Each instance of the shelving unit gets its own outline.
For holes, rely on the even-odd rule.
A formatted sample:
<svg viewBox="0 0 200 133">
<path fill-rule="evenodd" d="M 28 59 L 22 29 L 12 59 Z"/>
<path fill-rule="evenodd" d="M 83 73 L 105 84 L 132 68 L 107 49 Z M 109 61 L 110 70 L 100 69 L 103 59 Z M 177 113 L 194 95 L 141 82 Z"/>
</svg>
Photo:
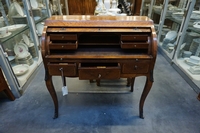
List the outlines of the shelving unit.
<svg viewBox="0 0 200 133">
<path fill-rule="evenodd" d="M 8 11 L 4 12 L 7 14 L 10 9 L 9 7 L 13 4 L 17 4 L 18 5 L 14 8 L 21 6 L 22 9 L 25 15 L 21 17 L 26 18 L 26 21 L 22 21 L 23 23 L 23 27 L 10 31 L 8 31 L 12 34 L 6 37 L 2 37 L 0 41 L 1 47 L 1 54 L 4 55 L 2 60 L 4 61 L 0 64 L 3 68 L 3 71 L 5 71 L 5 76 L 13 79 L 9 83 L 9 85 L 13 87 L 11 87 L 11 91 L 14 93 L 15 97 L 18 97 L 23 93 L 25 84 L 29 81 L 34 72 L 36 71 L 40 64 L 41 64 L 42 60 L 40 49 L 41 41 L 38 39 L 41 39 L 41 34 L 43 33 L 38 33 L 36 25 L 39 24 L 45 20 L 49 17 L 49 4 L 48 0 L 46 0 L 34 1 L 36 5 L 31 5 L 34 3 L 29 3 L 29 1 L 25 0 L 19 0 L 14 2 L 16 3 L 11 3 L 11 1 L 7 0 L 1 0 L 4 4 L 9 3 L 5 5 L 2 5 L 7 7 Z M 29 70 L 25 73 L 15 75 L 15 70 L 12 69 L 19 64 L 24 64 L 24 63 L 29 65 Z M 17 54 L 24 54 L 24 52 L 29 53 L 30 56 L 26 56 L 18 58 L 16 54 L 16 50 L 19 50 Z M 19 23 L 15 23 L 18 21 L 14 21 L 14 24 L 10 23 L 13 25 L 19 25 Z M 30 43 L 28 45 L 27 43 L 27 39 Z M 25 35 L 28 39 L 24 38 Z M 1 29 L 6 27 L 0 27 Z M 29 60 L 32 62 L 29 64 Z M 16 9 L 14 10 L 18 10 L 20 9 Z M 11 16 L 10 18 L 7 20 L 10 20 Z M 18 71 L 22 71 L 24 70 L 20 70 Z M 42 28 L 44 27 L 39 27 Z M 42 31 L 41 29 L 40 32 Z M 21 53 L 19 52 L 22 51 Z"/>
<path fill-rule="evenodd" d="M 189 30 L 192 32 L 199 34 L 199 39 L 200 37 L 200 29 L 194 28 L 192 23 L 196 20 L 191 20 L 191 16 L 194 10 L 195 10 L 194 7 L 198 7 L 195 0 L 191 0 L 179 1 L 183 3 L 175 3 L 181 7 L 182 7 L 181 11 L 183 11 L 184 15 L 178 19 L 171 15 L 175 12 L 172 12 L 170 16 L 169 11 L 169 0 L 164 0 L 163 3 L 163 8 L 156 7 L 156 10 L 154 7 L 153 14 L 155 14 L 160 15 L 160 19 L 158 29 L 159 49 L 159 50 L 166 58 L 172 65 L 183 77 L 193 88 L 198 94 L 200 91 L 200 74 L 192 74 L 189 70 L 191 66 L 192 65 L 188 63 L 184 60 L 186 60 L 182 55 L 183 51 L 185 51 L 185 46 L 190 47 L 192 43 L 184 45 L 189 38 L 186 34 L 187 30 Z M 172 52 L 171 53 L 162 47 L 163 42 L 161 38 L 162 33 L 164 28 L 163 27 L 164 24 L 170 24 L 164 21 L 168 20 L 172 22 L 171 28 L 170 31 L 173 30 L 177 31 L 177 35 L 176 39 L 174 43 L 174 48 Z M 198 66 L 197 64 L 197 68 L 199 66 L 200 68 L 200 61 Z M 200 19 L 200 11 L 199 13 L 199 21 Z M 159 9 L 161 10 L 157 10 L 157 8 Z M 154 3 L 156 3 L 155 0 Z"/>
</svg>

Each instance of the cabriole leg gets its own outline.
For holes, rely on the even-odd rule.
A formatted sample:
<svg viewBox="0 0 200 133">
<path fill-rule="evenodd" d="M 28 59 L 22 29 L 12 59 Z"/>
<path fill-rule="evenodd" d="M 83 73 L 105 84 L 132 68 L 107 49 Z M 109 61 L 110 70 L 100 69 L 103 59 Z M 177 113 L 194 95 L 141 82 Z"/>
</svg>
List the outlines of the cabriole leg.
<svg viewBox="0 0 200 133">
<path fill-rule="evenodd" d="M 46 75 L 45 79 L 47 88 L 51 96 L 54 103 L 55 110 L 54 115 L 53 119 L 54 117 L 54 119 L 58 117 L 58 101 L 56 93 L 52 82 L 52 76 L 51 76 L 47 74 Z"/>
<path fill-rule="evenodd" d="M 145 100 L 148 94 L 151 89 L 153 82 L 153 73 L 151 73 L 151 74 L 147 76 L 146 81 L 146 83 L 143 91 L 141 97 L 139 107 L 139 117 L 143 119 L 144 119 L 143 112 L 143 108 Z"/>
</svg>

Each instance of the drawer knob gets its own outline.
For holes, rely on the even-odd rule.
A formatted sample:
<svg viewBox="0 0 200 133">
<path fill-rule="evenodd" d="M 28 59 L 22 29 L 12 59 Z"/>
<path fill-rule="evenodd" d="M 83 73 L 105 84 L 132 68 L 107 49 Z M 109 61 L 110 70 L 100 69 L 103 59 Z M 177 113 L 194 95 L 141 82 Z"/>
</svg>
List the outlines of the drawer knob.
<svg viewBox="0 0 200 133">
<path fill-rule="evenodd" d="M 134 45 L 134 47 L 137 47 L 137 45 Z"/>
<path fill-rule="evenodd" d="M 136 59 L 136 62 L 138 62 L 138 59 Z"/>
<path fill-rule="evenodd" d="M 64 37 L 65 36 L 62 36 L 62 40 Z"/>
<path fill-rule="evenodd" d="M 101 74 L 100 75 L 99 73 L 98 78 L 101 78 Z"/>
<path fill-rule="evenodd" d="M 64 58 L 60 58 L 61 62 L 63 59 Z"/>
<path fill-rule="evenodd" d="M 137 70 L 138 66 L 135 65 L 134 68 L 134 70 Z"/>
<path fill-rule="evenodd" d="M 64 46 L 61 47 L 64 48 Z"/>
</svg>

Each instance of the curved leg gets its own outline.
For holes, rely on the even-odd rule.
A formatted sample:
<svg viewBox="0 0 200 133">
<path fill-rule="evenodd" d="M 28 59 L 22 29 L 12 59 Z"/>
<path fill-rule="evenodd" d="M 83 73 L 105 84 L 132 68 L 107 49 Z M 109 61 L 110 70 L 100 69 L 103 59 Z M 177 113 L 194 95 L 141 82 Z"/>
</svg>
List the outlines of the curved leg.
<svg viewBox="0 0 200 133">
<path fill-rule="evenodd" d="M 153 82 L 153 79 L 152 81 L 149 75 L 146 79 L 146 83 L 142 94 L 141 97 L 139 107 L 139 117 L 143 119 L 144 119 L 143 112 L 143 106 L 146 98 L 152 86 Z"/>
<path fill-rule="evenodd" d="M 125 86 L 129 87 L 131 83 L 131 78 L 127 78 L 127 85 Z"/>
<path fill-rule="evenodd" d="M 46 75 L 45 79 L 47 88 L 51 96 L 54 103 L 55 110 L 54 115 L 53 119 L 54 117 L 54 119 L 58 117 L 58 101 L 56 93 L 52 82 L 52 76 L 51 76 L 47 74 Z"/>
<path fill-rule="evenodd" d="M 100 79 L 96 79 L 96 82 L 97 86 L 100 86 Z"/>
<path fill-rule="evenodd" d="M 134 77 L 132 78 L 131 79 L 131 92 L 135 91 L 134 90 L 134 87 L 135 77 Z"/>
</svg>

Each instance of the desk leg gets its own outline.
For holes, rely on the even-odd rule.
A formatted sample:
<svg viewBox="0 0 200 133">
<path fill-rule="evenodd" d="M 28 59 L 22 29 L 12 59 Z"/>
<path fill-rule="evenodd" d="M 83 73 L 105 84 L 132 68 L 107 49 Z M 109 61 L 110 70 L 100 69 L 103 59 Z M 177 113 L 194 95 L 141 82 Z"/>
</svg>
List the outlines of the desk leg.
<svg viewBox="0 0 200 133">
<path fill-rule="evenodd" d="M 54 115 L 53 119 L 54 117 L 54 119 L 58 117 L 58 101 L 56 93 L 52 82 L 52 76 L 48 75 L 48 77 L 47 75 L 45 79 L 46 81 L 46 85 L 49 92 L 51 96 L 54 103 L 55 110 Z"/>
<path fill-rule="evenodd" d="M 152 74 L 151 72 L 150 76 L 145 77 L 148 79 L 146 79 L 146 83 L 142 94 L 141 96 L 139 108 L 139 117 L 143 119 L 144 119 L 143 112 L 143 106 L 146 98 L 148 94 L 151 89 L 153 83 L 153 79 L 151 78 Z"/>
<path fill-rule="evenodd" d="M 132 78 L 131 79 L 131 92 L 135 91 L 134 90 L 134 87 L 135 77 L 134 77 Z"/>
</svg>

